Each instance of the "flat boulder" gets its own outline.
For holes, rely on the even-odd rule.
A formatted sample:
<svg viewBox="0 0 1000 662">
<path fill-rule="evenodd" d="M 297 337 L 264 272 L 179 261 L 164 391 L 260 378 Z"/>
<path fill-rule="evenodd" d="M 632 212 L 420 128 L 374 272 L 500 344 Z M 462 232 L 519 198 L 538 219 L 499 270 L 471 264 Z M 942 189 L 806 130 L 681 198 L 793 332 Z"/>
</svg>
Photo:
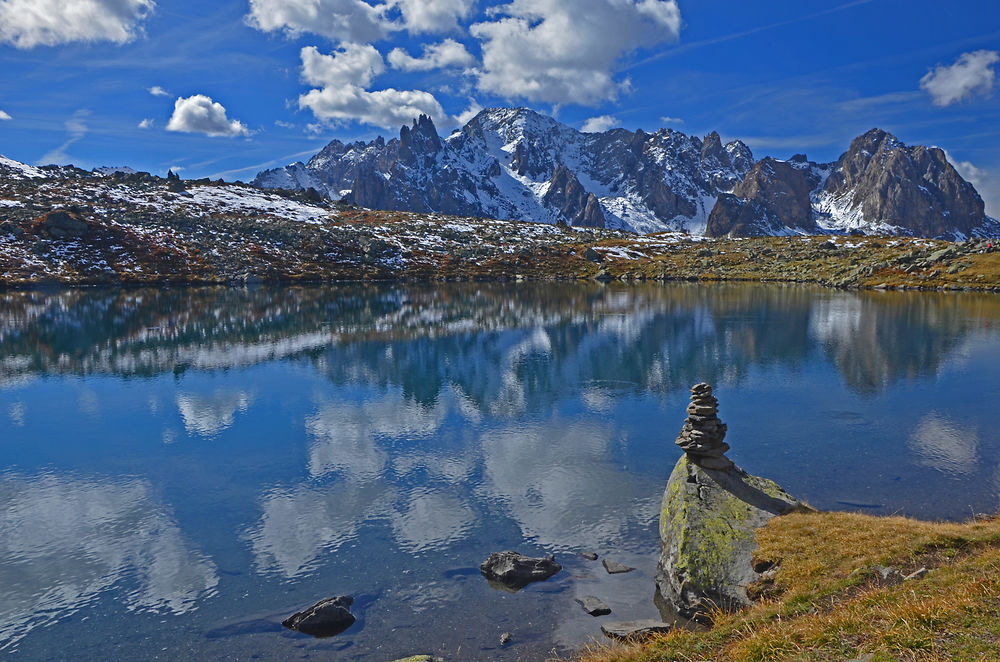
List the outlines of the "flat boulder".
<svg viewBox="0 0 1000 662">
<path fill-rule="evenodd" d="M 352 625 L 356 619 L 349 609 L 354 599 L 350 596 L 338 596 L 322 600 L 302 611 L 294 614 L 283 621 L 282 625 L 287 628 L 318 637 L 327 637 L 336 635 L 342 632 Z"/>
<path fill-rule="evenodd" d="M 610 614 L 612 610 L 601 600 L 594 596 L 583 596 L 585 597 L 576 599 L 576 602 L 581 605 L 581 606 L 585 612 L 593 616 L 598 616 Z"/>
<path fill-rule="evenodd" d="M 608 574 L 618 574 L 630 572 L 635 569 L 634 568 L 613 560 L 606 558 L 601 561 Z"/>
<path fill-rule="evenodd" d="M 554 561 L 554 556 L 533 558 L 509 550 L 501 552 L 494 552 L 481 564 L 480 571 L 487 579 L 504 587 L 516 590 L 522 588 L 531 582 L 544 581 L 561 570 L 562 566 Z"/>
</svg>

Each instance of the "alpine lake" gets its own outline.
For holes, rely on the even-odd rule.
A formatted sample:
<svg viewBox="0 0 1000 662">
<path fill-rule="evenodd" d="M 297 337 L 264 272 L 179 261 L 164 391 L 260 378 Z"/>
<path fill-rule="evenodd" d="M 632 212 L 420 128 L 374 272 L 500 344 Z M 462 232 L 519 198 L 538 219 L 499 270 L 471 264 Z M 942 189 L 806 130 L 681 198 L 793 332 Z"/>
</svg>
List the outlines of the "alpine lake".
<svg viewBox="0 0 1000 662">
<path fill-rule="evenodd" d="M 659 547 L 657 524 L 662 490 L 680 451 L 673 442 L 684 421 L 690 386 L 703 381 L 714 385 L 733 461 L 751 473 L 768 477 L 816 508 L 958 520 L 997 510 L 1000 488 L 1000 295 L 841 291 L 798 286 L 548 283 L 41 290 L 0 292 L 0 657 L 12 660 L 389 660 L 424 653 L 455 660 L 536 660 L 569 655 L 600 634 L 602 621 L 658 617 L 653 578 Z M 554 554 L 563 571 L 514 593 L 492 588 L 477 569 L 490 553 L 508 548 L 532 556 Z M 352 595 L 357 622 L 338 636 L 318 639 L 282 628 L 281 619 L 325 597 Z M 613 609 L 610 616 L 590 617 L 574 599 L 597 595 Z M 593 552 L 636 569 L 614 576 L 582 552 Z"/>
</svg>

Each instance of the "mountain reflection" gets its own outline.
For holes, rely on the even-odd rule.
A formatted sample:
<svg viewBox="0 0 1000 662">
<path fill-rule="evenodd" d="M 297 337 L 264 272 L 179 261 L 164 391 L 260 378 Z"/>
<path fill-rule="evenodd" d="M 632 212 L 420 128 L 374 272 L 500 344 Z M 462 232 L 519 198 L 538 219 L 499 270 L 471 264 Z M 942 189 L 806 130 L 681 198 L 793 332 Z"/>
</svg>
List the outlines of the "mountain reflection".
<svg viewBox="0 0 1000 662">
<path fill-rule="evenodd" d="M 123 600 L 129 610 L 151 610 L 183 613 L 195 607 L 195 600 L 209 594 L 219 581 L 214 563 L 186 542 L 177 524 L 156 502 L 149 484 L 140 480 L 117 482 L 85 478 L 7 474 L 0 478 L 0 612 L 0 650 L 15 643 L 33 627 L 55 621 L 84 607 L 112 585 L 123 584 Z"/>
<path fill-rule="evenodd" d="M 306 358 L 337 384 L 400 385 L 406 400 L 430 405 L 449 387 L 483 411 L 497 414 L 547 406 L 561 390 L 610 381 L 644 390 L 667 390 L 701 380 L 739 382 L 753 365 L 779 364 L 793 368 L 821 356 L 836 366 L 849 388 L 861 393 L 878 393 L 894 381 L 934 376 L 950 350 L 970 331 L 996 321 L 1000 305 L 991 295 L 863 293 L 754 285 L 640 285 L 629 287 L 547 283 L 514 285 L 368 286 L 261 289 L 204 288 L 0 293 L 0 388 L 48 373 L 80 375 L 103 373 L 131 376 L 244 367 L 282 358 Z M 205 434 L 228 424 L 242 403 L 179 401 L 189 430 Z"/>
</svg>

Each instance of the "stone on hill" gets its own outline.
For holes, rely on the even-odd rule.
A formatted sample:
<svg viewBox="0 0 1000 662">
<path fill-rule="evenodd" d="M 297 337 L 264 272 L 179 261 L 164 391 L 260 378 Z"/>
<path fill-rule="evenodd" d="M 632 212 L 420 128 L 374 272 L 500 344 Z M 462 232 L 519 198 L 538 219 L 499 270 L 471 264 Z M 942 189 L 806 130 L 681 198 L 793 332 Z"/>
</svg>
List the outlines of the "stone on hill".
<svg viewBox="0 0 1000 662">
<path fill-rule="evenodd" d="M 42 219 L 42 226 L 47 234 L 55 238 L 74 238 L 79 237 L 86 233 L 88 225 L 85 221 L 75 214 L 64 210 L 53 210 L 45 215 Z"/>
<path fill-rule="evenodd" d="M 657 590 L 684 618 L 695 618 L 717 607 L 729 610 L 750 605 L 747 586 L 762 577 L 753 567 L 752 556 L 757 547 L 754 531 L 775 516 L 808 508 L 770 480 L 750 475 L 734 465 L 723 454 L 729 447 L 722 440 L 727 429 L 714 414 L 716 403 L 708 384 L 698 384 L 692 390 L 692 404 L 688 407 L 689 416 L 677 442 L 685 451 L 670 476 L 663 498 L 660 519 L 661 554 L 656 573 Z M 708 408 L 714 412 L 702 414 Z"/>
</svg>

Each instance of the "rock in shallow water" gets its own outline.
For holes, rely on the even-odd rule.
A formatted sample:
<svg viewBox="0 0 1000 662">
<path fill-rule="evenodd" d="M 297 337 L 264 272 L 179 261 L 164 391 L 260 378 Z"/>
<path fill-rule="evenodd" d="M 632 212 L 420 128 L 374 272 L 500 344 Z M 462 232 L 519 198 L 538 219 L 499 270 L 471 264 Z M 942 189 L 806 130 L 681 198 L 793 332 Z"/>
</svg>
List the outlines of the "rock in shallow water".
<svg viewBox="0 0 1000 662">
<path fill-rule="evenodd" d="M 576 602 L 580 604 L 584 611 L 593 616 L 597 616 L 610 614 L 611 610 L 605 603 L 595 596 L 583 596 L 585 597 L 576 599 Z"/>
<path fill-rule="evenodd" d="M 290 629 L 319 637 L 326 637 L 333 636 L 342 632 L 352 625 L 356 620 L 349 610 L 354 598 L 350 596 L 338 596 L 322 600 L 302 611 L 294 614 L 283 621 L 282 625 Z"/>
<path fill-rule="evenodd" d="M 615 574 L 626 573 L 634 570 L 634 568 L 613 560 L 606 558 L 601 561 L 608 574 Z"/>
<path fill-rule="evenodd" d="M 601 630 L 607 637 L 620 640 L 641 641 L 656 633 L 667 633 L 673 626 L 664 622 L 650 619 L 644 620 L 608 622 L 601 625 Z"/>
<path fill-rule="evenodd" d="M 555 562 L 554 556 L 533 558 L 509 550 L 501 552 L 492 553 L 480 567 L 480 571 L 487 579 L 513 589 L 520 589 L 532 582 L 545 580 L 561 570 L 562 566 Z"/>
</svg>

